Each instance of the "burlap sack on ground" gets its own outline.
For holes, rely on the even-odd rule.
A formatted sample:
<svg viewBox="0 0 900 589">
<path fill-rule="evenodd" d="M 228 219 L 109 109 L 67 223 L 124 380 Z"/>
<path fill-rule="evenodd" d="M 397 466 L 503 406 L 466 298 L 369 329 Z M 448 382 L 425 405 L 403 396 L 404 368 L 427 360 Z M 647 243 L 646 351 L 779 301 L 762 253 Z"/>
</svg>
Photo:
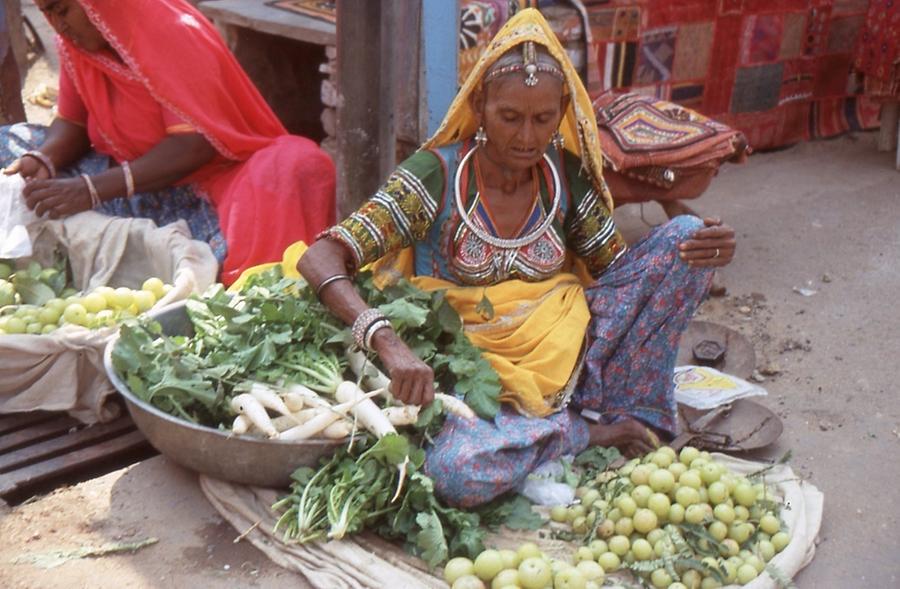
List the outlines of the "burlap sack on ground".
<svg viewBox="0 0 900 589">
<path fill-rule="evenodd" d="M 187 225 L 182 221 L 160 228 L 151 220 L 116 218 L 86 211 L 63 220 L 41 222 L 29 228 L 34 248 L 34 259 L 44 264 L 52 262 L 54 249 L 60 247 L 67 252 L 73 272 L 75 289 L 87 290 L 104 285 L 139 288 L 146 278 L 156 276 L 175 287 L 155 306 L 160 307 L 203 290 L 215 281 L 218 269 L 217 262 L 207 243 L 192 240 Z M 86 424 L 115 418 L 114 413 L 103 404 L 114 389 L 105 374 L 102 357 L 105 346 L 115 332 L 115 328 L 92 330 L 69 325 L 47 335 L 5 335 L 0 338 L 0 414 L 36 410 L 66 411 Z"/>
<path fill-rule="evenodd" d="M 277 517 L 268 509 L 278 498 L 278 492 L 220 481 L 201 475 L 200 484 L 204 493 L 216 510 L 253 544 L 277 564 L 289 570 L 303 574 L 316 589 L 419 589 L 446 588 L 439 570 L 430 575 L 422 561 L 407 554 L 399 547 L 368 533 L 358 535 L 349 540 L 301 545 L 284 543 L 279 535 L 273 535 L 271 531 Z M 812 485 L 798 479 L 790 467 L 777 464 L 766 473 L 765 481 L 784 502 L 787 508 L 782 511 L 782 517 L 792 536 L 789 545 L 770 562 L 788 578 L 792 578 L 814 557 L 816 537 L 822 522 L 824 495 Z M 506 532 L 488 537 L 487 545 L 498 548 L 514 548 L 527 541 L 535 542 L 551 557 L 570 560 L 577 548 L 575 544 L 549 538 L 539 538 L 537 532 Z M 735 472 L 744 475 L 759 471 L 768 465 L 735 458 L 721 454 L 714 454 L 715 458 Z M 777 589 L 778 585 L 766 572 L 742 589 Z M 627 576 L 621 575 L 622 587 L 633 587 Z M 738 585 L 729 585 L 724 589 L 737 589 Z"/>
</svg>

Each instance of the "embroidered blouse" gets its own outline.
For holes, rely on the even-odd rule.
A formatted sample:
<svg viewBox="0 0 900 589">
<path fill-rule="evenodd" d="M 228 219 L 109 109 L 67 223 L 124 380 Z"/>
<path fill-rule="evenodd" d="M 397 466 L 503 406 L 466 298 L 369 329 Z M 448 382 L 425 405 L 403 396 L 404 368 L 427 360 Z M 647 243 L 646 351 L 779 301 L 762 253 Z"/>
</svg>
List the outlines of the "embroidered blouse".
<svg viewBox="0 0 900 589">
<path fill-rule="evenodd" d="M 535 199 L 525 221 L 512 239 L 499 238 L 487 203 L 480 197 L 476 185 L 473 158 L 468 158 L 460 175 L 462 212 L 458 206 L 455 193 L 457 168 L 470 146 L 455 144 L 435 149 L 419 151 L 398 166 L 380 190 L 345 220 L 325 232 L 322 236 L 341 241 L 352 253 L 356 267 L 364 266 L 391 252 L 410 246 L 414 247 L 415 273 L 443 279 L 463 286 L 488 285 L 509 279 L 519 279 L 530 282 L 544 280 L 563 270 L 567 248 L 583 260 L 591 274 L 596 277 L 625 251 L 626 245 L 601 197 L 580 170 L 580 161 L 573 154 L 550 148 L 539 166 L 538 181 L 540 198 Z M 557 197 L 559 203 L 554 220 L 545 223 Z M 554 195 L 554 186 L 558 184 L 563 194 Z M 545 225 L 546 229 L 536 236 L 535 231 Z"/>
</svg>

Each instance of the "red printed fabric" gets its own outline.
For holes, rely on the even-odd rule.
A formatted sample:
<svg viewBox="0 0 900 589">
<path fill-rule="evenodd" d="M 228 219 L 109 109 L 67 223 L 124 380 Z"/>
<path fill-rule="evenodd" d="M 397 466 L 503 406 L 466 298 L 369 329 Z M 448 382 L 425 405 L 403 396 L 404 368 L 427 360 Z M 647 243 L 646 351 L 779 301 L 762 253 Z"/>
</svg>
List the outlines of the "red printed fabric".
<svg viewBox="0 0 900 589">
<path fill-rule="evenodd" d="M 871 0 L 869 10 L 859 44 L 856 56 L 855 66 L 864 76 L 865 94 L 875 99 L 894 100 L 900 99 L 900 3 L 895 0 Z"/>
<path fill-rule="evenodd" d="M 586 7 L 591 38 L 588 54 L 588 89 L 593 99 L 606 91 L 637 92 L 686 106 L 743 132 L 754 149 L 763 149 L 877 126 L 878 106 L 862 94 L 862 87 L 853 68 L 855 53 L 869 7 L 869 0 L 614 0 Z M 885 0 L 872 0 L 872 4 L 885 4 Z"/>
<path fill-rule="evenodd" d="M 121 162 L 142 156 L 164 138 L 173 121 L 178 121 L 204 135 L 219 153 L 216 159 L 180 182 L 194 184 L 215 206 L 228 247 L 220 278 L 227 284 L 235 280 L 246 267 L 281 259 L 285 247 L 299 240 L 311 241 L 315 235 L 334 222 L 334 165 L 313 141 L 289 135 L 223 42 L 213 25 L 185 0 L 130 0 L 125 4 L 111 0 L 78 0 L 89 18 L 116 52 L 91 53 L 58 36 L 61 63 L 72 83 L 61 87 L 60 104 L 77 104 L 67 93 L 75 91 L 86 112 L 87 132 L 95 149 Z"/>
</svg>

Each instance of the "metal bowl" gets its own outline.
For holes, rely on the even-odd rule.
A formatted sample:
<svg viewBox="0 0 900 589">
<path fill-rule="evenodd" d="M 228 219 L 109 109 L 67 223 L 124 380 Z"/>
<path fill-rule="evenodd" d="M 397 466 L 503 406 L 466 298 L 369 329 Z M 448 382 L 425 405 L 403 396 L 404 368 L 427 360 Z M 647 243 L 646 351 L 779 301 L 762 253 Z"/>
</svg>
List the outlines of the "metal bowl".
<svg viewBox="0 0 900 589">
<path fill-rule="evenodd" d="M 298 467 L 318 465 L 320 458 L 334 453 L 346 440 L 310 439 L 300 443 L 237 436 L 209 427 L 195 425 L 163 412 L 135 396 L 117 374 L 112 363 L 111 352 L 118 339 L 118 333 L 107 345 L 104 356 L 104 363 L 108 377 L 124 398 L 128 409 L 138 428 L 159 452 L 186 468 L 220 479 L 239 483 L 272 488 L 284 488 L 290 485 L 290 476 Z M 193 327 L 187 315 L 185 303 L 182 301 L 150 314 L 162 327 L 163 333 L 169 335 L 193 335 Z"/>
</svg>

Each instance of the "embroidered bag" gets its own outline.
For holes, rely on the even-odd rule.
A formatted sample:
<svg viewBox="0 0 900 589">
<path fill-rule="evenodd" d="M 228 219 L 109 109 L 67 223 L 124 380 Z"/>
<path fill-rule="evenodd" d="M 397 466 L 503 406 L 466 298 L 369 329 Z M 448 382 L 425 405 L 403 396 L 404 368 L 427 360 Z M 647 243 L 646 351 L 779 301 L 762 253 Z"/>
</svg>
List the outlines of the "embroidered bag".
<svg viewBox="0 0 900 589">
<path fill-rule="evenodd" d="M 696 198 L 704 192 L 721 164 L 727 161 L 739 163 L 745 161 L 750 149 L 742 133 L 679 105 L 654 98 L 631 93 L 617 95 L 608 91 L 593 102 L 604 159 L 604 176 L 617 204 L 637 202 Z"/>
</svg>

